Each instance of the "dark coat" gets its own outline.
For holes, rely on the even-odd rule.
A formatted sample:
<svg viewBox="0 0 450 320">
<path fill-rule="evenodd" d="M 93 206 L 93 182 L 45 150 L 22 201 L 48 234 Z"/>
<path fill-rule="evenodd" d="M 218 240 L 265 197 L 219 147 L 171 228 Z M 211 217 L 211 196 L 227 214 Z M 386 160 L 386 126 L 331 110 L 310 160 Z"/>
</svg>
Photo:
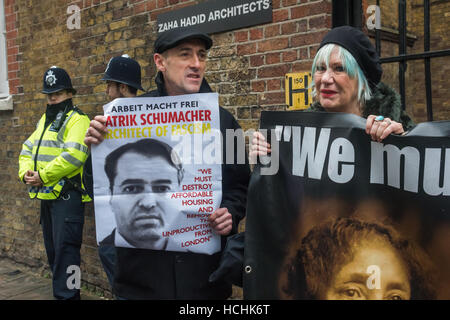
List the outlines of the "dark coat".
<svg viewBox="0 0 450 320">
<path fill-rule="evenodd" d="M 395 121 L 402 123 L 403 127 L 405 131 L 410 130 L 415 124 L 402 108 L 401 103 L 401 99 L 398 93 L 389 86 L 381 82 L 380 82 L 373 92 L 371 99 L 367 101 L 362 111 L 362 115 L 365 119 L 370 115 L 381 115 Z M 325 111 L 325 109 L 321 106 L 319 102 L 315 102 L 307 111 Z"/>
<path fill-rule="evenodd" d="M 231 294 L 231 285 L 222 280 L 214 282 L 209 282 L 208 278 L 219 266 L 221 252 L 211 255 L 192 253 L 116 247 L 117 257 L 113 290 L 116 296 L 127 299 L 227 299 Z M 222 164 L 222 198 L 221 207 L 226 207 L 233 217 L 233 226 L 231 234 L 235 234 L 240 220 L 245 216 L 247 191 L 250 174 L 250 169 L 248 163 L 243 164 Z M 220 106 L 220 128 L 224 138 L 223 149 L 223 159 L 226 159 L 225 129 L 240 129 L 239 125 L 232 115 Z M 141 97 L 155 97 L 167 95 L 161 73 L 156 77 L 157 89 L 146 94 Z M 213 92 L 207 82 L 203 80 L 199 93 Z M 226 237 L 222 237 L 222 251 L 226 242 Z"/>
</svg>

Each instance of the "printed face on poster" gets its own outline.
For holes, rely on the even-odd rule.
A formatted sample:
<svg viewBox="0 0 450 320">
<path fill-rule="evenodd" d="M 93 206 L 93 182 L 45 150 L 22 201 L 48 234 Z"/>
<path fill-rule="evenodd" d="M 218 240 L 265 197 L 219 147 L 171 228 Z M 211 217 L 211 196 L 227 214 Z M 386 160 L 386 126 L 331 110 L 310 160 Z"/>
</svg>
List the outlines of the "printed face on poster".
<svg viewBox="0 0 450 320">
<path fill-rule="evenodd" d="M 207 218 L 220 206 L 222 195 L 221 159 L 222 155 L 218 98 L 216 93 L 160 97 L 117 98 L 104 106 L 104 113 L 107 118 L 108 133 L 102 143 L 92 148 L 97 243 L 124 247 L 212 254 L 220 250 L 220 236 L 216 235 L 210 227 Z"/>
</svg>

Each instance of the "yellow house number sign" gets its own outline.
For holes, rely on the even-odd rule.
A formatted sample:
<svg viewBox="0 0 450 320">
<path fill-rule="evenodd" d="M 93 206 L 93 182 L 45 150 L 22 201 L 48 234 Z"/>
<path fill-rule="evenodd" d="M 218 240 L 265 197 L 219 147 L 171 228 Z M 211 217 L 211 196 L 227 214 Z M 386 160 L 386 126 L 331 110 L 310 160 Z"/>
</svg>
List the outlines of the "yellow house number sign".
<svg viewBox="0 0 450 320">
<path fill-rule="evenodd" d="M 311 87 L 312 81 L 311 72 L 302 72 L 300 73 L 289 73 L 285 75 L 285 82 L 286 104 L 290 110 L 303 109 L 307 109 L 312 102 L 312 91 Z"/>
</svg>

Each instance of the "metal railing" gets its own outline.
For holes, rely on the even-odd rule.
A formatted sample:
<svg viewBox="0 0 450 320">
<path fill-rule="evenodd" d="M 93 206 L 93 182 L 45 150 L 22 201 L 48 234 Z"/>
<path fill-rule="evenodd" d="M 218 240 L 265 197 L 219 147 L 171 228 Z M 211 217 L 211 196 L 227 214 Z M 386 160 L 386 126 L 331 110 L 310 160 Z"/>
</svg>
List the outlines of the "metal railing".
<svg viewBox="0 0 450 320">
<path fill-rule="evenodd" d="M 422 53 L 407 54 L 406 35 L 407 31 L 406 14 L 406 0 L 399 0 L 398 8 L 399 28 L 399 55 L 380 59 L 382 63 L 388 63 L 399 62 L 399 88 L 402 104 L 402 108 L 405 109 L 405 100 L 406 92 L 405 76 L 407 65 L 407 61 L 424 59 L 425 69 L 425 88 L 426 96 L 427 118 L 428 121 L 433 121 L 432 95 L 431 82 L 431 59 L 439 57 L 450 56 L 450 49 L 446 50 L 442 50 L 430 51 L 430 0 L 424 0 L 424 52 Z M 380 33 L 377 29 L 375 33 L 376 49 L 380 56 L 381 48 Z M 377 4 L 379 7 L 379 0 L 377 0 Z"/>
</svg>

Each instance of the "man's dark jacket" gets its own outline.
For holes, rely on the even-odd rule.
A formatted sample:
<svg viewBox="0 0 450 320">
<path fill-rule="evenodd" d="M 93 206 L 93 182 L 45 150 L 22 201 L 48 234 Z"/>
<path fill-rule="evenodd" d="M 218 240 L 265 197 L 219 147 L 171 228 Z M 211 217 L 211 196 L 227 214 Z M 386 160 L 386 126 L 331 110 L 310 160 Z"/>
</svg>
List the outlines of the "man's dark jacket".
<svg viewBox="0 0 450 320">
<path fill-rule="evenodd" d="M 190 253 L 116 247 L 117 257 L 113 290 L 116 296 L 127 299 L 227 299 L 231 294 L 231 284 L 220 280 L 212 283 L 208 281 L 210 274 L 216 270 L 219 265 L 221 252 L 211 255 Z M 245 215 L 247 190 L 250 174 L 250 169 L 246 160 L 246 164 L 236 164 L 237 153 L 235 140 L 235 164 L 222 164 L 222 201 L 220 207 L 226 207 L 233 217 L 233 227 L 230 235 L 236 233 L 239 222 Z M 220 106 L 220 128 L 223 138 L 222 157 L 226 160 L 226 129 L 240 129 L 239 125 L 232 115 Z M 157 89 L 141 96 L 142 97 L 154 97 L 167 96 L 163 81 L 162 74 L 158 73 L 156 80 Z M 213 92 L 207 82 L 203 80 L 199 93 Z M 92 176 L 85 175 L 85 184 L 92 195 Z M 222 250 L 226 242 L 226 237 L 222 237 Z M 85 167 L 91 166 L 91 161 L 87 161 Z M 91 172 L 91 167 L 87 168 Z"/>
</svg>

